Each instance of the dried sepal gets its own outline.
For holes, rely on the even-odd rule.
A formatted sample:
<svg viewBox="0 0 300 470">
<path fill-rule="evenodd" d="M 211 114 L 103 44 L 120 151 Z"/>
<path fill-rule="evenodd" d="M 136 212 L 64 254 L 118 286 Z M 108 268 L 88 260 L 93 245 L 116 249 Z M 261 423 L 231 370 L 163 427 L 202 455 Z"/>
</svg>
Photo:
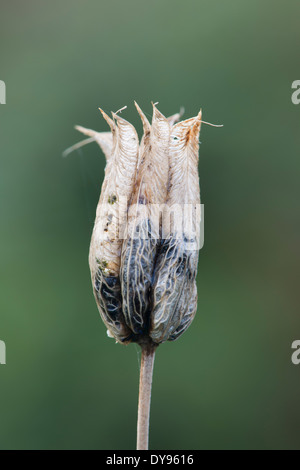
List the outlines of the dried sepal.
<svg viewBox="0 0 300 470">
<path fill-rule="evenodd" d="M 201 113 L 197 117 L 184 121 L 173 126 L 171 134 L 170 150 L 169 154 L 170 162 L 170 178 L 167 202 L 163 218 L 163 240 L 156 259 L 152 290 L 152 301 L 153 309 L 151 313 L 150 336 L 154 342 L 160 343 L 178 336 L 177 329 L 181 330 L 183 326 L 187 327 L 188 322 L 187 317 L 192 318 L 195 313 L 195 303 L 191 297 L 191 291 L 194 295 L 195 278 L 197 271 L 199 243 L 199 236 L 197 228 L 196 206 L 200 207 L 200 194 L 198 168 L 199 134 L 200 130 Z"/>
<path fill-rule="evenodd" d="M 114 114 L 114 121 L 101 110 L 103 116 L 110 126 L 112 133 L 112 152 L 108 160 L 108 164 L 105 170 L 105 175 L 100 198 L 96 213 L 96 218 L 90 246 L 89 261 L 95 298 L 102 318 L 110 333 L 117 341 L 126 342 L 130 340 L 131 332 L 125 323 L 122 311 L 122 301 L 120 281 L 120 260 L 122 240 L 119 232 L 124 220 L 126 209 L 124 203 L 131 195 L 133 188 L 138 158 L 138 138 L 134 127 L 125 120 Z"/>
<path fill-rule="evenodd" d="M 123 301 L 123 310 L 126 322 L 135 334 L 145 334 L 149 326 L 150 304 L 150 292 L 159 236 L 159 228 L 157 216 L 154 209 L 155 205 L 164 203 L 167 197 L 168 175 L 169 164 L 168 157 L 170 138 L 170 127 L 168 121 L 153 104 L 153 114 L 151 126 L 141 109 L 135 104 L 142 120 L 144 128 L 136 184 L 131 199 L 128 214 L 128 222 L 126 236 L 123 244 L 121 270 L 121 277 Z"/>
<path fill-rule="evenodd" d="M 98 132 L 91 129 L 85 128 L 81 126 L 75 126 L 76 130 L 77 130 L 87 136 L 94 138 L 94 140 L 99 146 L 103 152 L 105 156 L 108 162 L 112 154 L 112 150 L 113 142 L 112 133 L 110 132 Z"/>
</svg>

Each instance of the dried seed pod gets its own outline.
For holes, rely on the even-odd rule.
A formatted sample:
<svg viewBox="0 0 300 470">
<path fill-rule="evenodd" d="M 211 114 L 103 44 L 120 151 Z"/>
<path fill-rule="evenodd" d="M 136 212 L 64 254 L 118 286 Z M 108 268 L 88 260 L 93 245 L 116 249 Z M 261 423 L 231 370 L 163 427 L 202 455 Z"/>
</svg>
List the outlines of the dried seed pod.
<svg viewBox="0 0 300 470">
<path fill-rule="evenodd" d="M 115 181 L 110 172 L 117 173 L 117 168 L 121 168 L 121 177 L 119 182 L 129 180 L 128 192 L 122 191 L 128 197 L 132 181 L 130 177 L 123 178 L 128 169 L 122 159 L 118 160 L 120 164 L 116 166 L 116 156 L 120 150 L 117 146 L 120 125 L 131 126 L 114 113 L 113 116 L 117 124 L 102 112 L 103 116 L 111 127 L 111 132 L 99 132 L 80 126 L 75 126 L 77 130 L 91 138 L 72 147 L 69 151 L 92 141 L 97 142 L 105 155 L 107 162 L 105 173 L 105 178 L 102 188 L 90 250 L 90 260 L 91 272 L 96 300 L 102 317 L 108 328 L 108 334 L 123 342 L 133 341 L 137 340 L 132 331 L 132 321 L 128 322 L 129 329 L 125 323 L 124 319 L 120 313 L 122 301 L 119 278 L 114 274 L 119 271 L 117 266 L 109 270 L 114 263 L 119 262 L 119 257 L 115 241 L 113 243 L 116 256 L 111 257 L 111 250 L 103 256 L 103 251 L 107 250 L 107 245 L 102 242 L 97 257 L 94 252 L 95 240 L 100 240 L 102 230 L 106 232 L 108 237 L 121 223 L 117 218 L 113 211 L 109 210 L 110 214 L 105 213 L 105 204 L 108 186 L 112 189 Z M 141 258 L 140 266 L 142 267 L 140 277 L 144 283 L 143 289 L 136 288 L 135 307 L 145 313 L 145 323 L 137 330 L 133 331 L 141 333 L 147 323 L 147 309 L 146 305 L 140 309 L 138 303 L 143 301 L 144 294 L 150 286 L 151 273 L 153 269 L 160 227 L 157 221 L 157 214 L 153 214 L 153 206 L 151 210 L 150 201 L 157 203 L 165 200 L 167 188 L 167 160 L 166 155 L 163 161 L 164 172 L 156 172 L 158 193 L 153 189 L 153 193 L 149 200 L 145 221 L 141 221 L 138 234 L 136 238 L 141 239 L 149 238 L 149 243 L 135 242 L 133 247 L 137 252 L 137 256 Z M 136 189 L 131 195 L 131 221 L 134 217 L 133 206 L 135 200 L 139 199 L 138 203 L 144 206 L 145 194 L 151 185 L 152 160 L 150 153 L 161 155 L 161 135 L 164 139 L 165 147 L 163 152 L 167 153 L 167 144 L 169 136 L 169 129 L 166 125 L 166 120 L 171 126 L 181 118 L 183 110 L 167 118 L 161 115 L 153 104 L 153 118 L 152 129 L 142 110 L 135 104 L 142 119 L 144 127 L 144 132 L 139 151 L 139 157 L 140 169 L 137 180 L 141 182 L 142 191 L 137 192 L 138 185 L 136 181 Z M 108 202 L 118 209 L 117 196 L 110 193 L 108 197 Z M 129 141 L 132 137 L 129 132 L 127 137 Z M 111 258 L 110 266 L 106 258 Z M 136 142 L 136 133 L 132 139 Z M 103 228 L 103 219 L 107 221 Z M 149 295 L 145 295 L 147 301 L 149 301 Z M 132 257 L 136 254 L 133 250 Z M 146 173 L 145 177 L 141 176 Z"/>
<path fill-rule="evenodd" d="M 168 177 L 168 157 L 170 138 L 170 127 L 168 121 L 153 104 L 153 114 L 151 127 L 142 110 L 135 104 L 142 119 L 144 130 L 140 151 L 137 179 L 130 203 L 126 236 L 122 249 L 121 278 L 123 302 L 123 310 L 126 323 L 135 334 L 142 335 L 146 333 L 149 327 L 150 309 L 150 291 L 160 230 L 157 211 L 155 209 L 158 205 L 164 203 L 167 197 Z"/>
<path fill-rule="evenodd" d="M 64 154 L 95 140 L 106 155 L 107 163 L 90 247 L 89 260 L 94 293 L 101 316 L 108 329 L 108 335 L 122 343 L 137 342 L 142 348 L 140 379 L 137 436 L 137 450 L 148 450 L 148 442 L 151 387 L 155 350 L 160 343 L 177 339 L 191 324 L 197 309 L 197 290 L 196 279 L 200 238 L 199 230 L 201 213 L 198 168 L 198 158 L 201 111 L 197 117 L 174 124 L 180 119 L 182 111 L 166 119 L 153 104 L 153 114 L 151 126 L 141 109 L 135 104 L 143 123 L 144 133 L 140 146 L 134 127 L 114 113 L 113 120 L 101 111 L 111 129 L 111 133 L 100 133 L 77 126 L 78 130 L 91 137 L 69 149 Z M 125 226 L 125 231 L 119 232 Z"/>
<path fill-rule="evenodd" d="M 197 298 L 195 279 L 197 271 L 199 244 L 199 233 L 198 228 L 199 220 L 198 213 L 200 206 L 200 192 L 198 170 L 198 163 L 199 137 L 201 118 L 201 111 L 198 116 L 174 125 L 171 131 L 170 152 L 170 182 L 167 202 L 163 217 L 163 241 L 157 256 L 153 278 L 152 295 L 153 309 L 151 313 L 150 336 L 155 343 L 176 339 L 188 326 L 196 312 Z"/>
<path fill-rule="evenodd" d="M 111 153 L 109 152 L 110 144 L 110 137 L 106 135 L 105 144 L 98 134 L 96 140 L 105 151 L 107 158 L 107 164 L 99 202 L 96 213 L 96 218 L 90 246 L 89 261 L 94 294 L 102 319 L 108 329 L 108 333 L 120 342 L 128 342 L 131 338 L 131 331 L 126 325 L 122 311 L 122 301 L 120 281 L 120 260 L 122 241 L 120 232 L 126 213 L 127 202 L 132 192 L 135 179 L 138 157 L 138 138 L 134 127 L 116 114 L 113 114 L 114 121 L 102 111 L 103 116 L 110 126 L 112 132 Z"/>
</svg>

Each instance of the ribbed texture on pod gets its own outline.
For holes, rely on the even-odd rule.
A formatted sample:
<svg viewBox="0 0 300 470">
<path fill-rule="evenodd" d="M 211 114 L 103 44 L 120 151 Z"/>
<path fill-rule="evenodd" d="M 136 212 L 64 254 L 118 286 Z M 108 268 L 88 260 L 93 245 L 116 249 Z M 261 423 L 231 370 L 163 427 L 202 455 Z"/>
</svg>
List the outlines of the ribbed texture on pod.
<svg viewBox="0 0 300 470">
<path fill-rule="evenodd" d="M 111 132 L 100 133 L 77 125 L 79 131 L 95 139 L 105 155 L 107 163 L 90 246 L 89 261 L 94 294 L 102 318 L 111 336 L 121 343 L 136 342 L 140 343 L 151 342 L 158 344 L 177 339 L 188 327 L 194 318 L 197 308 L 197 290 L 196 281 L 199 247 L 199 218 L 195 216 L 200 207 L 200 192 L 198 170 L 199 137 L 201 121 L 201 112 L 196 117 L 180 122 L 182 111 L 166 119 L 154 104 L 151 125 L 137 103 L 135 104 L 143 124 L 143 134 L 140 145 L 135 128 L 117 113 L 112 113 L 112 118 L 101 110 L 102 115 L 110 127 Z M 178 222 L 183 214 L 182 227 Z"/>
<path fill-rule="evenodd" d="M 110 334 L 121 342 L 127 342 L 131 336 L 131 331 L 126 324 L 123 314 L 120 280 L 120 259 L 122 242 L 119 231 L 126 218 L 126 205 L 123 200 L 127 201 L 131 195 L 135 181 L 139 146 L 137 134 L 133 126 L 125 120 L 117 115 L 113 114 L 114 121 L 102 111 L 101 112 L 111 128 L 112 136 L 111 155 L 107 155 L 107 165 L 99 203 L 97 207 L 96 218 L 90 246 L 89 261 L 95 298 L 102 318 Z"/>
<path fill-rule="evenodd" d="M 197 303 L 195 299 L 197 292 L 195 279 L 197 272 L 199 239 L 197 239 L 196 210 L 200 205 L 200 193 L 198 169 L 199 134 L 200 130 L 201 114 L 195 118 L 187 120 L 177 124 L 172 128 L 169 154 L 170 160 L 169 187 L 166 208 L 163 218 L 164 225 L 163 236 L 164 236 L 157 255 L 152 288 L 152 302 L 153 308 L 151 313 L 150 336 L 153 341 L 158 343 L 177 338 L 195 314 Z M 187 224 L 187 219 L 190 215 L 189 211 L 194 212 L 194 224 Z M 170 221 L 173 216 L 173 228 Z"/>
<path fill-rule="evenodd" d="M 137 104 L 136 106 L 143 122 L 144 132 L 136 183 L 129 206 L 127 231 L 122 250 L 121 275 L 121 280 L 123 300 L 123 310 L 126 322 L 135 334 L 146 334 L 149 328 L 150 308 L 150 294 L 152 278 L 159 239 L 159 226 L 155 212 L 155 205 L 165 203 L 167 195 L 169 162 L 168 155 L 170 140 L 170 127 L 168 121 L 153 104 L 153 114 L 151 126 Z"/>
</svg>

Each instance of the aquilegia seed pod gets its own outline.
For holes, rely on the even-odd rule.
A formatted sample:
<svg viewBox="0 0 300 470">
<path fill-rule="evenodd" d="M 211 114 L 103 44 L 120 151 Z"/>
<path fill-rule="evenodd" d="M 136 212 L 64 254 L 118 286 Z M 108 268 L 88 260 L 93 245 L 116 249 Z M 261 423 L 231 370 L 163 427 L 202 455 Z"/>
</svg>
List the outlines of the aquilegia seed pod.
<svg viewBox="0 0 300 470">
<path fill-rule="evenodd" d="M 155 343 L 159 343 L 169 340 L 173 340 L 183 333 L 191 322 L 196 312 L 197 304 L 197 292 L 196 279 L 200 238 L 199 226 L 200 222 L 200 192 L 198 170 L 199 139 L 201 116 L 201 111 L 197 117 L 176 124 L 172 127 L 169 152 L 170 168 L 167 201 L 163 215 L 162 240 L 157 254 L 152 285 L 152 303 L 151 322 L 149 334 Z"/>
<path fill-rule="evenodd" d="M 132 193 L 137 165 L 138 153 L 138 138 L 135 130 L 132 125 L 116 114 L 113 114 L 113 120 L 102 111 L 103 116 L 109 124 L 112 132 L 112 141 L 111 152 L 109 148 L 109 139 L 107 139 L 108 144 L 106 148 L 108 155 L 104 181 L 102 187 L 99 203 L 97 207 L 96 218 L 90 246 L 89 261 L 94 294 L 102 318 L 111 336 L 122 342 L 130 341 L 131 332 L 124 320 L 122 309 L 122 300 L 119 274 L 120 270 L 120 258 L 122 242 L 120 235 L 124 214 L 122 208 L 122 197 L 127 201 Z M 100 143 L 100 134 L 94 139 L 103 147 L 103 138 Z"/>
<path fill-rule="evenodd" d="M 200 228 L 201 212 L 198 167 L 199 137 L 202 120 L 200 112 L 196 117 L 179 122 L 182 112 L 165 119 L 154 104 L 151 124 L 137 104 L 135 103 L 143 124 L 144 133 L 139 146 L 137 133 L 132 125 L 119 116 L 119 112 L 113 113 L 111 118 L 101 110 L 103 116 L 109 125 L 112 132 L 98 132 L 78 126 L 78 130 L 90 138 L 66 150 L 65 155 L 91 141 L 97 142 L 106 157 L 105 176 L 101 191 L 89 252 L 89 262 L 94 295 L 101 317 L 107 328 L 108 334 L 120 343 L 137 342 L 142 348 L 140 375 L 137 438 L 137 450 L 148 450 L 148 435 L 152 376 L 156 346 L 164 342 L 176 340 L 191 324 L 197 309 L 197 289 L 196 280 L 200 240 Z"/>
<path fill-rule="evenodd" d="M 167 120 L 157 109 L 153 104 L 153 117 L 151 126 L 139 107 L 136 105 L 143 122 L 144 130 L 135 187 L 129 204 L 127 230 L 123 245 L 121 263 L 121 279 L 123 302 L 123 310 L 126 323 L 137 337 L 139 339 L 148 334 L 150 316 L 152 307 L 150 300 L 152 279 L 159 240 L 159 233 L 160 229 L 155 208 L 160 205 L 165 203 L 167 195 L 169 164 L 168 157 L 170 138 L 170 126 Z"/>
<path fill-rule="evenodd" d="M 197 292 L 196 279 L 199 249 L 200 197 L 198 170 L 198 156 L 201 113 L 194 118 L 176 123 L 180 118 L 180 112 L 166 119 L 153 103 L 152 124 L 135 102 L 138 113 L 142 120 L 144 133 L 139 147 L 136 129 L 116 113 L 112 113 L 112 119 L 101 110 L 103 116 L 111 128 L 111 132 L 101 133 L 78 126 L 78 130 L 94 139 L 104 152 L 107 162 L 90 248 L 89 261 L 94 294 L 102 318 L 108 330 L 108 334 L 121 343 L 136 342 L 142 344 L 150 342 L 157 345 L 168 340 L 175 340 L 187 329 L 195 315 L 197 307 Z"/>
</svg>

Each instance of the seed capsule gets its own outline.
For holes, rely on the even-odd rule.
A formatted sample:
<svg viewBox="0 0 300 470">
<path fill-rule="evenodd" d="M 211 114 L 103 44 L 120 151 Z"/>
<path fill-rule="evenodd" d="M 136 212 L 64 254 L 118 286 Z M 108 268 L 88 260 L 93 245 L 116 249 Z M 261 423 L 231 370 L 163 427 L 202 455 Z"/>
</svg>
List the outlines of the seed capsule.
<svg viewBox="0 0 300 470">
<path fill-rule="evenodd" d="M 156 259 L 152 290 L 152 299 L 153 308 L 151 313 L 150 336 L 155 343 L 160 343 L 169 340 L 174 340 L 187 328 L 195 314 L 197 303 L 197 290 L 195 282 L 197 271 L 199 243 L 199 235 L 197 217 L 197 210 L 200 206 L 200 192 L 198 170 L 199 137 L 201 118 L 201 111 L 198 116 L 174 125 L 171 131 L 170 152 L 170 182 L 166 207 L 163 218 L 163 239 Z M 173 217 L 173 223 L 171 227 L 171 213 Z"/>
<path fill-rule="evenodd" d="M 121 268 L 121 278 L 123 302 L 123 310 L 126 323 L 135 334 L 143 335 L 148 331 L 151 307 L 150 300 L 150 292 L 157 248 L 159 241 L 159 233 L 160 229 L 155 209 L 156 205 L 164 203 L 167 197 L 168 175 L 168 157 L 170 137 L 170 126 L 167 120 L 153 104 L 152 126 L 136 103 L 137 109 L 142 119 L 144 130 L 140 151 L 137 179 L 130 203 L 126 236 L 123 244 Z"/>
<path fill-rule="evenodd" d="M 105 143 L 98 134 L 95 139 L 104 150 L 107 156 L 107 164 L 99 202 L 97 207 L 95 223 L 90 246 L 89 261 L 94 293 L 101 317 L 105 324 L 110 335 L 120 342 L 128 342 L 131 338 L 131 332 L 124 320 L 122 309 L 122 301 L 120 281 L 120 260 L 122 241 L 120 234 L 126 207 L 122 206 L 122 199 L 127 200 L 132 192 L 135 178 L 138 156 L 138 138 L 134 127 L 116 114 L 113 114 L 114 121 L 102 111 L 103 116 L 110 126 L 112 132 L 111 147 L 110 146 L 110 137 L 106 136 Z"/>
<path fill-rule="evenodd" d="M 90 246 L 89 261 L 94 294 L 99 311 L 111 337 L 122 343 L 137 342 L 141 344 L 151 342 L 156 344 L 177 339 L 191 324 L 197 310 L 197 293 L 196 278 L 199 252 L 200 196 L 198 169 L 198 159 L 201 112 L 196 117 L 174 124 L 182 117 L 180 112 L 166 119 L 154 105 L 151 125 L 139 106 L 135 103 L 143 124 L 144 133 L 140 145 L 134 127 L 117 114 L 112 113 L 113 120 L 102 111 L 102 115 L 111 128 L 111 132 L 101 133 L 78 126 L 78 130 L 97 142 L 105 154 L 107 163 Z M 73 149 L 91 140 L 76 144 Z"/>
</svg>

